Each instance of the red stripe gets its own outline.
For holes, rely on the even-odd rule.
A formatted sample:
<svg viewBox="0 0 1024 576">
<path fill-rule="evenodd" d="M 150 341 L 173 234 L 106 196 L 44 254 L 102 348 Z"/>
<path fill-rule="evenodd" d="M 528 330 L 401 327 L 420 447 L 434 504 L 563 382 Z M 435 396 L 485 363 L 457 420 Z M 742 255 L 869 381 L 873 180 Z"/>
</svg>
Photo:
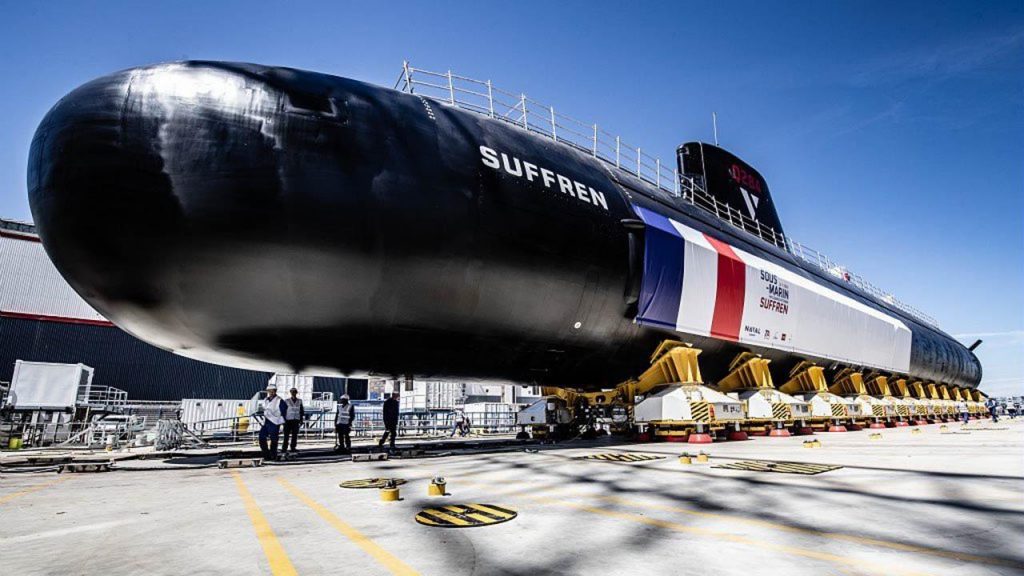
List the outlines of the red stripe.
<svg viewBox="0 0 1024 576">
<path fill-rule="evenodd" d="M 705 237 L 718 254 L 718 265 L 716 297 L 711 329 L 711 336 L 734 341 L 738 341 L 742 320 L 745 292 L 746 265 L 742 262 L 729 245 L 705 234 Z"/>
<path fill-rule="evenodd" d="M 114 323 L 104 320 L 87 319 L 58 316 L 17 312 L 9 311 L 0 311 L 0 317 L 6 317 L 31 320 L 66 323 L 91 325 L 96 326 L 113 327 Z"/>
<path fill-rule="evenodd" d="M 0 230 L 0 237 L 5 237 L 15 239 L 23 240 L 32 242 L 41 243 L 40 238 L 36 235 L 21 232 L 6 230 Z"/>
</svg>

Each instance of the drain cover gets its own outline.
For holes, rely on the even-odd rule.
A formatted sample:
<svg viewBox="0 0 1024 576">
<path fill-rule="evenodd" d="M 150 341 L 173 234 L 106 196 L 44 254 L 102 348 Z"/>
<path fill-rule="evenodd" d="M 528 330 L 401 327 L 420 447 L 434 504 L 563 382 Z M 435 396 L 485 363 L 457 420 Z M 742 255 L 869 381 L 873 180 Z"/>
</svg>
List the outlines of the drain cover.
<svg viewBox="0 0 1024 576">
<path fill-rule="evenodd" d="M 664 456 L 660 456 L 645 454 L 613 453 L 605 453 L 601 454 L 594 454 L 575 458 L 581 460 L 596 460 L 618 462 L 637 462 L 664 459 Z"/>
<path fill-rule="evenodd" d="M 712 468 L 761 472 L 770 472 L 809 475 L 813 475 L 840 469 L 842 466 L 820 464 L 789 462 L 740 461 L 731 463 L 712 466 Z"/>
<path fill-rule="evenodd" d="M 362 479 L 345 481 L 338 484 L 342 488 L 358 489 L 377 488 L 384 488 L 389 482 L 393 482 L 397 486 L 407 483 L 405 479 L 397 478 L 370 478 L 368 479 Z"/>
<path fill-rule="evenodd" d="M 490 504 L 463 504 L 424 509 L 415 516 L 415 521 L 426 526 L 452 528 L 463 528 L 485 526 L 501 523 L 514 519 L 517 515 L 516 511 L 503 507 Z"/>
</svg>

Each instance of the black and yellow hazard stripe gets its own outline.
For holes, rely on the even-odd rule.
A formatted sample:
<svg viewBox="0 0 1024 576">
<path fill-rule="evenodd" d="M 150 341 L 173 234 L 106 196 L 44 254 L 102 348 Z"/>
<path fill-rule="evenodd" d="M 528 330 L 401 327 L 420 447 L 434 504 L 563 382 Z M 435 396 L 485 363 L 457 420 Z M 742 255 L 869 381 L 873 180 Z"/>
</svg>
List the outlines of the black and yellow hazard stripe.
<svg viewBox="0 0 1024 576">
<path fill-rule="evenodd" d="M 847 417 L 847 411 L 845 405 L 838 403 L 831 403 L 831 412 L 834 417 Z"/>
<path fill-rule="evenodd" d="M 603 453 L 601 454 L 593 454 L 579 457 L 576 459 L 585 460 L 596 460 L 616 462 L 637 462 L 663 459 L 665 456 L 660 456 L 645 454 L 615 453 Z"/>
<path fill-rule="evenodd" d="M 807 463 L 786 462 L 749 461 L 741 461 L 713 466 L 713 468 L 761 472 L 770 472 L 809 475 L 814 475 L 839 469 L 843 466 Z"/>
<path fill-rule="evenodd" d="M 779 402 L 772 403 L 773 420 L 792 420 L 792 416 L 791 407 L 785 403 Z"/>
<path fill-rule="evenodd" d="M 513 519 L 517 516 L 517 512 L 507 508 L 490 504 L 473 504 L 448 505 L 436 508 L 430 508 L 422 510 L 416 515 L 415 520 L 421 524 L 434 527 L 461 528 L 485 526 L 506 522 Z"/>
<path fill-rule="evenodd" d="M 710 423 L 712 420 L 710 403 L 703 401 L 691 401 L 690 404 L 692 420 L 695 422 Z"/>
<path fill-rule="evenodd" d="M 405 479 L 397 478 L 370 478 L 366 479 L 361 479 L 345 481 L 339 484 L 340 488 L 358 489 L 381 488 L 385 487 L 390 483 L 395 486 L 401 485 L 407 482 Z"/>
<path fill-rule="evenodd" d="M 872 415 L 875 417 L 884 417 L 886 414 L 885 405 L 872 405 Z"/>
</svg>

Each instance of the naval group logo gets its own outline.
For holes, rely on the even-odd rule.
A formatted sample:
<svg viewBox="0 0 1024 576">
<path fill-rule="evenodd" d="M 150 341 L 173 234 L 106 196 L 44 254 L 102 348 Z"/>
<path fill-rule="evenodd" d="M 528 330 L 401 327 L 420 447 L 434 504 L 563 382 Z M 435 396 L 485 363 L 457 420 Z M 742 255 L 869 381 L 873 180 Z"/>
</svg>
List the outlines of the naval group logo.
<svg viewBox="0 0 1024 576">
<path fill-rule="evenodd" d="M 530 182 L 542 182 L 546 189 L 559 192 L 574 198 L 582 202 L 599 206 L 607 211 L 608 207 L 604 193 L 543 167 L 504 153 L 499 153 L 491 148 L 481 145 L 479 149 L 482 161 L 484 165 L 499 171 L 503 170 L 510 175 L 520 178 L 524 178 Z"/>
</svg>

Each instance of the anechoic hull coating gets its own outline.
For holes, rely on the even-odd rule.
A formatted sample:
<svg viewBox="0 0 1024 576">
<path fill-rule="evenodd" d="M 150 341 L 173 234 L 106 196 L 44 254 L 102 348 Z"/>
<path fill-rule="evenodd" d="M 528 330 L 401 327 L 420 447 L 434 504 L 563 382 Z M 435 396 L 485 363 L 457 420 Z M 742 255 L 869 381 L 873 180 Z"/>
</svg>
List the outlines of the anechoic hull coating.
<svg viewBox="0 0 1024 576">
<path fill-rule="evenodd" d="M 289 69 L 193 61 L 133 69 L 92 81 L 63 98 L 43 120 L 32 143 L 28 183 L 33 215 L 49 255 L 70 284 L 106 317 L 143 340 L 194 358 L 271 370 L 330 369 L 349 374 L 404 374 L 522 382 L 586 388 L 609 387 L 644 370 L 653 347 L 664 338 L 680 338 L 705 350 L 702 367 L 714 379 L 738 350 L 751 349 L 770 358 L 783 370 L 799 359 L 782 351 L 634 323 L 638 285 L 637 207 L 663 214 L 901 319 L 913 331 L 909 376 L 971 387 L 981 379 L 978 360 L 955 340 L 797 263 L 787 253 L 725 225 L 688 205 L 672 206 L 656 199 L 649 186 L 576 150 L 504 123 L 425 99 L 347 79 Z M 564 194 L 562 178 L 583 187 L 584 194 Z M 496 170 L 480 147 L 504 154 Z M 524 170 L 527 161 L 537 170 L 531 179 Z"/>
</svg>

